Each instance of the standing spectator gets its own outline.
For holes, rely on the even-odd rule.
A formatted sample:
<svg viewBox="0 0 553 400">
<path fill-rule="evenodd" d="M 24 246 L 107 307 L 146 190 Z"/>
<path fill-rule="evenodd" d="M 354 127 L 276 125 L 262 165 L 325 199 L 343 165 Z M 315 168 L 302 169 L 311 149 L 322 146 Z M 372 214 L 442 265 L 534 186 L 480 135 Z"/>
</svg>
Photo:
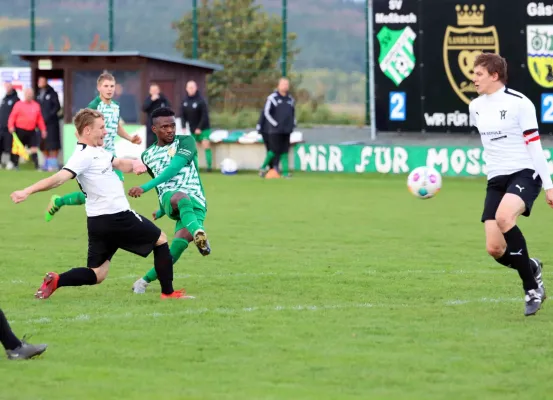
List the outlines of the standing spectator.
<svg viewBox="0 0 553 400">
<path fill-rule="evenodd" d="M 275 153 L 274 165 L 278 167 L 280 161 L 282 168 L 282 176 L 286 178 L 290 178 L 289 168 L 288 164 L 289 160 L 290 137 L 296 125 L 295 112 L 295 101 L 289 93 L 289 82 L 287 78 L 280 78 L 276 92 L 268 96 L 264 110 L 264 115 L 269 123 L 269 135 L 270 149 Z"/>
<path fill-rule="evenodd" d="M 4 153 L 11 154 L 12 142 L 12 137 L 9 131 L 8 126 L 8 120 L 12 110 L 15 103 L 19 101 L 17 93 L 10 82 L 4 82 L 5 91 L 6 95 L 5 96 L 0 104 L 0 164 L 1 162 L 1 158 Z"/>
<path fill-rule="evenodd" d="M 188 121 L 190 132 L 195 139 L 197 143 L 201 143 L 201 147 L 205 150 L 205 155 L 208 173 L 212 171 L 212 155 L 211 144 L 209 137 L 211 133 L 209 115 L 207 103 L 198 91 L 196 82 L 192 80 L 186 84 L 186 94 L 183 101 L 180 114 L 181 118 L 181 125 L 184 130 Z"/>
<path fill-rule="evenodd" d="M 39 76 L 37 84 L 39 90 L 36 99 L 40 105 L 43 118 L 46 126 L 47 136 L 42 141 L 41 146 L 45 159 L 44 170 L 53 171 L 59 169 L 58 164 L 58 154 L 61 148 L 60 129 L 58 112 L 61 108 L 57 92 L 47 83 L 47 79 L 43 76 Z"/>
<path fill-rule="evenodd" d="M 9 131 L 12 135 L 16 133 L 23 145 L 30 148 L 31 158 L 37 170 L 39 169 L 38 158 L 37 154 L 39 142 L 39 137 L 36 132 L 36 129 L 39 128 L 43 139 L 47 138 L 47 132 L 39 103 L 34 100 L 34 90 L 27 87 L 24 91 L 24 101 L 17 102 L 13 108 L 8 121 L 8 127 Z M 19 159 L 19 155 L 11 153 L 11 160 L 15 168 L 18 169 Z"/>
<path fill-rule="evenodd" d="M 259 177 L 265 177 L 268 171 L 268 168 L 273 166 L 274 162 L 274 152 L 270 150 L 269 135 L 269 123 L 265 116 L 265 111 L 266 110 L 262 109 L 260 115 L 256 128 L 261 135 L 264 144 L 266 149 L 266 156 L 264 161 L 260 168 L 259 173 Z M 274 166 L 278 168 L 278 165 Z"/>
<path fill-rule="evenodd" d="M 157 140 L 156 136 L 152 130 L 152 124 L 151 113 L 156 109 L 165 107 L 170 108 L 171 106 L 168 100 L 160 90 L 159 86 L 155 83 L 151 83 L 149 91 L 149 95 L 146 99 L 143 105 L 142 109 L 147 115 L 147 141 L 146 146 L 147 148 L 154 144 Z"/>
</svg>

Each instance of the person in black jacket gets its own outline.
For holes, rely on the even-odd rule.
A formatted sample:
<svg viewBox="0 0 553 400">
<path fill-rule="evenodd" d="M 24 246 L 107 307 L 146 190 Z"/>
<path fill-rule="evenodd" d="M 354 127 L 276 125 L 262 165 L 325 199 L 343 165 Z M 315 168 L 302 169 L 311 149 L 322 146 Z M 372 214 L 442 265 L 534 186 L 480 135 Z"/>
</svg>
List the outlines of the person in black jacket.
<svg viewBox="0 0 553 400">
<path fill-rule="evenodd" d="M 146 148 L 157 142 L 157 138 L 152 129 L 153 123 L 151 117 L 152 112 L 157 109 L 165 107 L 169 108 L 171 107 L 170 103 L 161 91 L 159 87 L 156 83 L 151 83 L 149 91 L 149 95 L 146 99 L 141 110 L 146 113 L 148 117 L 147 120 L 147 135 Z"/>
<path fill-rule="evenodd" d="M 269 123 L 265 117 L 265 112 L 264 107 L 260 113 L 259 119 L 256 127 L 257 131 L 261 134 L 263 142 L 265 146 L 266 150 L 266 156 L 262 165 L 259 170 L 259 176 L 264 178 L 268 171 L 268 168 L 279 167 L 274 165 L 275 155 L 270 147 L 269 136 Z"/>
<path fill-rule="evenodd" d="M 186 84 L 186 91 L 180 111 L 181 123 L 182 128 L 185 129 L 187 121 L 188 123 L 191 135 L 195 138 L 196 143 L 201 143 L 201 147 L 205 150 L 205 155 L 208 173 L 212 171 L 212 156 L 211 143 L 209 139 L 211 132 L 209 113 L 207 103 L 198 91 L 196 82 L 192 80 Z"/>
<path fill-rule="evenodd" d="M 279 162 L 282 164 L 282 177 L 290 177 L 288 162 L 290 143 L 290 137 L 296 125 L 295 112 L 295 100 L 289 93 L 289 81 L 285 78 L 281 78 L 276 91 L 268 96 L 264 109 L 264 115 L 269 123 L 269 136 L 270 148 L 275 154 L 274 165 L 278 166 Z"/>
<path fill-rule="evenodd" d="M 43 76 L 39 76 L 37 84 L 38 88 L 36 99 L 40 105 L 42 114 L 47 130 L 47 137 L 43 139 L 40 147 L 45 157 L 44 169 L 50 171 L 59 169 L 58 162 L 58 154 L 61 147 L 61 136 L 58 113 L 61 108 L 57 92 L 47 83 L 47 79 Z"/>
<path fill-rule="evenodd" d="M 13 88 L 11 82 L 4 82 L 5 92 L 5 96 L 0 104 L 0 162 L 3 153 L 11 154 L 12 144 L 12 136 L 8 129 L 8 120 L 12 110 L 15 103 L 20 100 L 16 92 Z"/>
</svg>

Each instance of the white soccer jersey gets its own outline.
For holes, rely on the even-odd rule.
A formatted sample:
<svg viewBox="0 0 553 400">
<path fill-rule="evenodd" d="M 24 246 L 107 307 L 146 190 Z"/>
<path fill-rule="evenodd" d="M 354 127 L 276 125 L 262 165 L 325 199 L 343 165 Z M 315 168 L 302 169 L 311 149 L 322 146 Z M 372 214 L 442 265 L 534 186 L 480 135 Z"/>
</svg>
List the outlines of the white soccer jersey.
<svg viewBox="0 0 553 400">
<path fill-rule="evenodd" d="M 102 147 L 94 147 L 78 143 L 75 150 L 70 158 L 64 168 L 74 174 L 86 198 L 85 204 L 87 216 L 91 217 L 102 215 L 113 214 L 124 211 L 130 210 L 130 206 L 125 194 L 123 184 L 113 170 L 112 164 L 114 157 L 112 154 Z"/>
<path fill-rule="evenodd" d="M 505 87 L 490 95 L 482 95 L 471 102 L 469 108 L 471 125 L 476 127 L 480 133 L 485 155 L 485 160 L 488 171 L 488 179 L 501 175 L 509 175 L 524 169 L 536 169 L 532 157 L 527 148 L 527 144 L 539 139 L 538 126 L 534 104 L 525 96 L 519 92 Z"/>
</svg>

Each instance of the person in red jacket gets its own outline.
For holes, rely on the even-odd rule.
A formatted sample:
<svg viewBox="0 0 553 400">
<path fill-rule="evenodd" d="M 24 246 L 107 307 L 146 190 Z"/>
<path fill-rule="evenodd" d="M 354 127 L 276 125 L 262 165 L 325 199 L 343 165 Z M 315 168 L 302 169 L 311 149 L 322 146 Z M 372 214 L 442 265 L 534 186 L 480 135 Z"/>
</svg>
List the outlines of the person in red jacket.
<svg viewBox="0 0 553 400">
<path fill-rule="evenodd" d="M 36 128 L 40 129 L 43 140 L 47 135 L 46 125 L 42 116 L 40 104 L 34 100 L 34 92 L 32 88 L 26 88 L 24 92 L 24 100 L 16 103 L 13 108 L 8 120 L 8 129 L 11 134 L 16 133 L 23 145 L 30 148 L 30 152 L 31 158 L 37 170 L 39 169 L 38 158 L 37 154 L 40 138 L 36 132 Z M 16 169 L 18 167 L 19 159 L 19 155 L 11 154 L 11 161 Z"/>
</svg>

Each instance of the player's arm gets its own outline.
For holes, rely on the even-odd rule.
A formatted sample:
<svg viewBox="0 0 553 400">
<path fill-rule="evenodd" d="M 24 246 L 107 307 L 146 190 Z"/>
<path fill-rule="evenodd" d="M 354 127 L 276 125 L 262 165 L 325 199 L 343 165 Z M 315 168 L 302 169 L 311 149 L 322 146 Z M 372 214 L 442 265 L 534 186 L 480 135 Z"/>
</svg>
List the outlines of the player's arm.
<svg viewBox="0 0 553 400">
<path fill-rule="evenodd" d="M 168 167 L 163 170 L 157 177 L 142 185 L 141 188 L 146 192 L 163 183 L 167 182 L 179 173 L 181 169 L 192 162 L 197 152 L 194 140 L 192 136 L 182 136 L 180 140 L 181 141 L 176 153 Z"/>
<path fill-rule="evenodd" d="M 197 127 L 201 130 L 208 118 L 208 111 L 207 104 L 205 100 L 202 100 L 199 104 L 200 121 L 199 121 Z"/>
<path fill-rule="evenodd" d="M 115 158 L 115 156 L 112 160 L 112 164 L 113 168 L 119 170 L 124 173 L 130 173 L 134 172 L 135 174 L 139 175 L 146 172 L 146 168 L 142 162 L 138 160 L 125 159 Z"/>
<path fill-rule="evenodd" d="M 130 136 L 126 131 L 123 126 L 123 122 L 119 121 L 117 131 L 118 136 L 122 137 L 121 138 L 125 139 L 134 144 L 140 144 L 143 142 L 142 141 L 138 135 Z"/>
<path fill-rule="evenodd" d="M 523 132 L 524 140 L 528 151 L 533 161 L 534 166 L 542 181 L 544 190 L 553 189 L 553 183 L 549 171 L 549 166 L 544 154 L 539 134 L 535 107 L 531 101 L 524 99 L 519 110 L 519 125 Z"/>
<path fill-rule="evenodd" d="M 269 123 L 275 127 L 278 125 L 277 121 L 273 118 L 272 113 L 276 104 L 276 100 L 275 100 L 273 95 L 271 95 L 267 97 L 267 100 L 264 109 L 264 115 L 266 119 Z"/>
<path fill-rule="evenodd" d="M 46 138 L 47 132 L 47 131 L 44 119 L 40 110 L 39 108 L 39 112 L 37 114 L 36 121 L 36 125 L 40 130 L 42 134 L 42 138 Z"/>
<path fill-rule="evenodd" d="M 186 128 L 187 119 L 186 114 L 186 110 L 184 104 L 185 103 L 182 103 L 180 109 L 181 127 L 184 131 Z"/>
<path fill-rule="evenodd" d="M 20 102 L 16 102 L 14 106 L 13 107 L 8 119 L 8 129 L 10 133 L 14 133 L 15 129 L 15 122 L 17 118 L 20 111 Z"/>
<path fill-rule="evenodd" d="M 28 187 L 22 190 L 13 192 L 11 195 L 12 200 L 16 203 L 19 203 L 25 200 L 30 195 L 35 193 L 49 190 L 60 186 L 67 181 L 74 177 L 74 173 L 66 169 L 63 169 L 55 174 L 47 178 L 43 179 Z"/>
</svg>

